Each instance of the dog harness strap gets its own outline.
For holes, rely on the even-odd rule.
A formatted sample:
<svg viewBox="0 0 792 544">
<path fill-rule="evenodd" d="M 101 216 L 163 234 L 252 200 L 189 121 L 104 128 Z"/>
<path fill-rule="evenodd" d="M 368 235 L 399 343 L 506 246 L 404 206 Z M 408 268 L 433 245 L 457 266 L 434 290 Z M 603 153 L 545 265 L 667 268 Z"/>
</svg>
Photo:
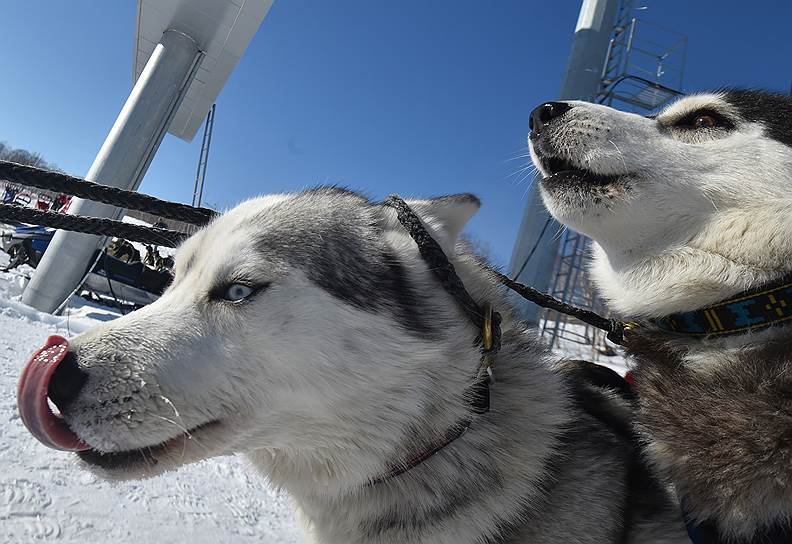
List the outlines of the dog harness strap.
<svg viewBox="0 0 792 544">
<path fill-rule="evenodd" d="M 465 434 L 473 421 L 466 420 L 459 423 L 447 431 L 443 437 L 406 460 L 397 464 L 393 464 L 388 466 L 385 472 L 376 477 L 369 482 L 369 485 L 375 485 L 384 481 L 398 476 L 416 467 Z"/>
<path fill-rule="evenodd" d="M 693 544 L 789 544 L 792 540 L 792 528 L 777 524 L 772 527 L 760 530 L 752 537 L 747 539 L 727 539 L 721 536 L 714 523 L 710 521 L 699 523 L 692 520 L 686 520 L 686 526 L 690 539 Z"/>
<path fill-rule="evenodd" d="M 780 281 L 761 288 L 744 292 L 732 298 L 709 307 L 688 312 L 674 314 L 655 320 L 654 323 L 665 332 L 694 337 L 719 336 L 727 336 L 770 327 L 792 320 L 792 276 L 788 276 Z"/>
<path fill-rule="evenodd" d="M 772 526 L 759 529 L 752 537 L 736 540 L 722 537 L 715 523 L 710 520 L 699 522 L 690 516 L 687 501 L 683 499 L 681 503 L 681 507 L 688 534 L 693 544 L 788 544 L 792 542 L 792 527 L 778 523 Z"/>
</svg>

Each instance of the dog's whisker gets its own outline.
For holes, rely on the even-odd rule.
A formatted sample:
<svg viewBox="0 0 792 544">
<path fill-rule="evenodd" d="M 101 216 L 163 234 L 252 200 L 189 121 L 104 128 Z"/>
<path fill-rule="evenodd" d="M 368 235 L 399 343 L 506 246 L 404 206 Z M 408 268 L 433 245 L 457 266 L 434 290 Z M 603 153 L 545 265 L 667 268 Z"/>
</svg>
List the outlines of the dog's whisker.
<svg viewBox="0 0 792 544">
<path fill-rule="evenodd" d="M 525 173 L 522 177 L 518 182 L 518 186 L 520 184 L 524 181 L 529 178 L 531 178 L 531 182 L 530 183 L 532 184 L 539 170 L 534 167 L 533 167 Z"/>
<path fill-rule="evenodd" d="M 504 161 L 504 163 L 506 163 L 517 160 L 524 159 L 529 159 L 530 157 L 530 153 L 526 153 L 513 157 L 509 158 Z"/>
<path fill-rule="evenodd" d="M 170 423 L 175 426 L 180 430 L 181 430 L 184 435 L 191 438 L 191 434 L 186 427 L 171 419 L 166 417 L 155 414 L 151 415 L 156 418 Z"/>
<path fill-rule="evenodd" d="M 160 394 L 160 398 L 168 405 L 172 408 L 179 422 L 174 421 L 168 418 L 154 414 L 154 416 L 174 425 L 182 431 L 183 437 L 182 458 L 184 457 L 186 450 L 187 440 L 192 440 L 195 444 L 208 451 L 208 448 L 195 438 L 186 426 L 175 405 L 170 399 L 165 396 Z"/>
<path fill-rule="evenodd" d="M 615 148 L 623 164 L 626 173 L 629 170 L 626 164 L 623 154 L 617 145 L 610 139 L 606 140 Z"/>
<path fill-rule="evenodd" d="M 139 450 L 142 457 L 147 467 L 151 470 L 154 466 L 154 462 L 152 464 L 153 454 L 151 447 L 147 447 L 149 448 Z M 147 452 L 148 450 L 148 456 Z"/>
<path fill-rule="evenodd" d="M 152 414 L 154 418 L 160 419 L 169 423 L 175 426 L 182 431 L 183 440 L 182 457 L 183 457 L 186 451 L 186 446 L 187 440 L 190 440 L 203 449 L 208 451 L 209 448 L 196 439 L 193 435 L 187 428 L 173 420 L 156 414 Z"/>
<path fill-rule="evenodd" d="M 705 197 L 712 205 L 715 212 L 719 212 L 720 211 L 712 198 L 713 197 L 711 197 L 705 193 L 703 193 Z"/>
<path fill-rule="evenodd" d="M 530 180 L 526 186 L 522 196 L 523 200 L 528 197 L 536 180 L 536 175 L 529 175 L 522 179 L 520 183 L 526 179 Z M 543 206 L 540 207 L 544 210 Z"/>
<path fill-rule="evenodd" d="M 184 425 L 184 423 L 174 403 L 167 397 L 161 394 L 159 396 L 164 403 L 171 407 L 179 421 Z"/>
<path fill-rule="evenodd" d="M 533 170 L 536 168 L 531 164 L 525 166 L 520 168 L 512 173 L 507 175 L 505 179 L 522 174 L 522 173 Z"/>
</svg>

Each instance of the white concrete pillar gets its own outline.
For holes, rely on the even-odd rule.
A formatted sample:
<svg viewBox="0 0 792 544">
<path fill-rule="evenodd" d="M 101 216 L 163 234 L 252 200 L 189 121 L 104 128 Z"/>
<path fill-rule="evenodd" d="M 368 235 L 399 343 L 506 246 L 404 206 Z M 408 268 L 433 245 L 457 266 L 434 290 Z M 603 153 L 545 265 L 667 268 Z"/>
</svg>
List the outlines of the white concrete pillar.
<svg viewBox="0 0 792 544">
<path fill-rule="evenodd" d="M 163 34 L 136 83 L 85 178 L 90 181 L 130 190 L 137 190 L 166 132 L 171 121 L 199 66 L 203 56 L 195 40 L 183 33 L 168 29 Z M 22 302 L 42 311 L 51 312 L 58 308 L 84 277 L 95 253 L 105 242 L 105 237 L 58 230 L 49 246 L 22 296 Z M 69 210 L 69 214 L 99 217 L 122 217 L 124 210 L 108 205 L 74 198 Z"/>
</svg>

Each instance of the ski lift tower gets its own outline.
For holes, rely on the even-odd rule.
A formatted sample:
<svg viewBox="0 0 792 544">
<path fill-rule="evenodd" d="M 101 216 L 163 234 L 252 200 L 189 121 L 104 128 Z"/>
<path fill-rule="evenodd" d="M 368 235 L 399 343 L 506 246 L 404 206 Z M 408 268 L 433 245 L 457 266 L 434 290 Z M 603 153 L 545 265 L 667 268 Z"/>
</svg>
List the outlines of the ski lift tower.
<svg viewBox="0 0 792 544">
<path fill-rule="evenodd" d="M 166 132 L 186 141 L 191 141 L 269 10 L 273 0 L 138 0 L 136 39 L 132 73 L 134 84 L 131 92 L 85 178 L 90 181 L 130 190 L 137 190 Z M 96 252 L 107 242 L 106 237 L 58 230 L 22 296 L 22 302 L 42 311 L 52 312 L 60 308 L 82 281 L 93 266 Z M 75 198 L 68 212 L 75 215 L 118 218 L 126 211 L 115 207 Z"/>
<path fill-rule="evenodd" d="M 619 6 L 600 75 L 600 85 L 591 100 L 619 109 L 645 115 L 662 108 L 681 94 L 688 37 L 634 17 L 633 0 L 621 0 Z M 605 311 L 591 287 L 587 272 L 590 239 L 567 228 L 561 237 L 553 269 L 550 294 L 568 303 L 599 312 Z M 578 351 L 578 355 L 595 359 L 605 347 L 604 333 L 571 317 L 551 311 L 544 311 L 540 319 L 541 331 L 553 348 L 563 345 L 566 351 Z"/>
<path fill-rule="evenodd" d="M 609 48 L 609 42 L 617 12 L 622 8 L 622 0 L 583 0 L 575 30 L 565 75 L 559 94 L 560 100 L 592 100 L 600 88 L 601 70 Z M 510 274 L 515 280 L 544 291 L 551 287 L 554 268 L 560 241 L 553 235 L 557 229 L 543 203 L 538 188 L 538 184 L 534 183 L 526 205 L 509 267 Z M 529 324 L 538 325 L 541 316 L 537 306 L 517 300 L 521 316 Z"/>
</svg>

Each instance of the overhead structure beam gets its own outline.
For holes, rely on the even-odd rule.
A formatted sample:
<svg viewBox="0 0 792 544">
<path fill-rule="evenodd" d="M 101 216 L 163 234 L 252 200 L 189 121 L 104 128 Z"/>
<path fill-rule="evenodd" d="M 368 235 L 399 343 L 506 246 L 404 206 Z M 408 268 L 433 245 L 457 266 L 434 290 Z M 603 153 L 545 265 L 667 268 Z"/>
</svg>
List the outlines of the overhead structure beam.
<svg viewBox="0 0 792 544">
<path fill-rule="evenodd" d="M 194 38 L 205 53 L 205 57 L 193 83 L 190 87 L 169 128 L 171 134 L 186 141 L 191 141 L 197 132 L 237 64 L 272 6 L 273 0 L 138 0 L 138 16 L 133 65 L 133 82 L 139 76 L 160 35 L 168 28 L 179 30 Z"/>
</svg>

